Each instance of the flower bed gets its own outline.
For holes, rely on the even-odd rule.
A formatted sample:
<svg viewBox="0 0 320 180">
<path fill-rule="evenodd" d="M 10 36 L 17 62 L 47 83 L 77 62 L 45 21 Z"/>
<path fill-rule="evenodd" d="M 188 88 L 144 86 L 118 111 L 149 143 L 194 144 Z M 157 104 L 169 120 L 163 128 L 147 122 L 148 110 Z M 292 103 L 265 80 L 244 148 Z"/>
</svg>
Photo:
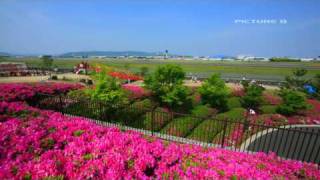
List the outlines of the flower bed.
<svg viewBox="0 0 320 180">
<path fill-rule="evenodd" d="M 50 94 L 54 94 L 65 93 L 68 91 L 78 89 L 82 87 L 82 85 L 81 84 L 61 83 L 38 83 L 34 84 L 22 83 L 7 83 L 3 84 L 0 84 L 0 100 L 7 101 L 21 101 L 30 99 L 36 95 L 37 93 Z"/>
<path fill-rule="evenodd" d="M 125 84 L 121 86 L 130 93 L 129 96 L 130 99 L 139 99 L 145 97 L 150 96 L 150 92 L 144 89 L 144 88 L 134 84 Z"/>
<path fill-rule="evenodd" d="M 137 75 L 125 73 L 123 72 L 112 71 L 112 72 L 107 73 L 111 76 L 115 78 L 118 78 L 124 80 L 131 80 L 133 81 L 142 80 L 143 78 Z"/>
<path fill-rule="evenodd" d="M 196 146 L 184 145 L 166 142 L 155 138 L 147 137 L 132 131 L 123 132 L 116 128 L 108 128 L 97 125 L 81 118 L 66 117 L 61 114 L 49 111 L 43 111 L 29 107 L 22 103 L 14 103 L 0 102 L 0 113 L 4 115 L 0 119 L 0 179 L 24 178 L 29 179 L 55 178 L 66 179 L 171 179 L 175 178 L 182 179 L 308 179 L 320 179 L 320 172 L 315 165 L 289 160 L 280 160 L 273 154 L 269 155 L 258 153 L 253 155 L 214 148 L 203 148 Z"/>
</svg>

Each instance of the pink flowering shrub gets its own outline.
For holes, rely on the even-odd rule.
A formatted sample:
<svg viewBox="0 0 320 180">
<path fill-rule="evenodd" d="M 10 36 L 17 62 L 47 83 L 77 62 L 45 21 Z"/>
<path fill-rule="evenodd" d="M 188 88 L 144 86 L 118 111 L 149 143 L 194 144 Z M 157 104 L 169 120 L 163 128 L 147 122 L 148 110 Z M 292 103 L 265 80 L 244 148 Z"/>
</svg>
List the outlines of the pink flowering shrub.
<svg viewBox="0 0 320 180">
<path fill-rule="evenodd" d="M 266 93 L 263 93 L 263 98 L 266 103 L 272 105 L 278 105 L 282 102 L 281 97 L 268 93 L 264 92 Z"/>
<path fill-rule="evenodd" d="M 150 96 L 150 92 L 146 90 L 142 87 L 134 84 L 126 84 L 122 85 L 123 89 L 127 90 L 129 93 L 129 98 L 132 99 L 139 99 L 141 98 Z"/>
<path fill-rule="evenodd" d="M 65 93 L 71 90 L 82 88 L 82 85 L 78 84 L 64 83 L 38 83 L 34 84 L 22 83 L 7 83 L 3 84 L 0 84 L 0 100 L 5 101 L 21 101 L 30 99 L 36 95 L 37 93 L 52 94 Z"/>
<path fill-rule="evenodd" d="M 244 89 L 240 86 L 235 86 L 237 87 L 232 88 L 231 93 L 231 95 L 237 97 L 241 97 L 245 95 L 245 93 Z"/>
<path fill-rule="evenodd" d="M 263 153 L 248 154 L 215 148 L 203 148 L 196 146 L 168 143 L 156 138 L 146 137 L 136 132 L 130 131 L 123 132 L 116 128 L 107 128 L 77 117 L 70 117 L 50 111 L 43 111 L 29 107 L 22 103 L 12 103 L 0 102 L 0 114 L 8 114 L 7 119 L 0 122 L 0 179 L 44 179 L 48 178 L 73 179 L 190 179 L 320 179 L 320 172 L 315 165 L 291 160 L 281 160 L 273 154 L 268 155 Z M 26 109 L 29 113 L 38 112 L 38 116 L 27 116 L 23 118 L 12 116 L 12 112 L 19 112 Z"/>
</svg>

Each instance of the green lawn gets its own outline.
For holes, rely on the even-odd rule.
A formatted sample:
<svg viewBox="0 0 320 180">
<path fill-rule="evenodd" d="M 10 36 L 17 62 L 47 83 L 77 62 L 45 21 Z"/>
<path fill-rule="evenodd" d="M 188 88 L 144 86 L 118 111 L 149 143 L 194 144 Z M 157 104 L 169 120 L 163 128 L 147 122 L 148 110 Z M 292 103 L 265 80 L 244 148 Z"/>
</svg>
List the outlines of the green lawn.
<svg viewBox="0 0 320 180">
<path fill-rule="evenodd" d="M 232 77 L 252 76 L 254 75 L 258 77 L 266 77 L 267 80 L 273 77 L 276 79 L 283 79 L 287 75 L 291 73 L 293 69 L 303 67 L 309 70 L 308 76 L 313 76 L 320 71 L 320 62 L 291 62 L 287 63 L 269 62 L 237 62 L 215 61 L 191 60 L 149 60 L 127 59 L 114 59 L 110 58 L 106 59 L 82 59 L 70 58 L 68 59 L 54 59 L 54 65 L 63 68 L 72 68 L 76 64 L 82 61 L 89 61 L 89 63 L 100 63 L 105 64 L 111 66 L 115 68 L 124 69 L 128 68 L 130 70 L 138 73 L 141 67 L 148 67 L 150 71 L 154 71 L 156 67 L 160 65 L 169 63 L 173 63 L 181 65 L 184 70 L 188 73 L 198 73 L 202 74 L 206 76 L 212 73 L 220 73 L 223 75 L 232 75 Z M 25 62 L 29 65 L 35 66 L 39 66 L 41 64 L 41 60 L 38 58 L 10 58 L 5 60 L 2 59 L 1 61 L 14 61 Z"/>
</svg>

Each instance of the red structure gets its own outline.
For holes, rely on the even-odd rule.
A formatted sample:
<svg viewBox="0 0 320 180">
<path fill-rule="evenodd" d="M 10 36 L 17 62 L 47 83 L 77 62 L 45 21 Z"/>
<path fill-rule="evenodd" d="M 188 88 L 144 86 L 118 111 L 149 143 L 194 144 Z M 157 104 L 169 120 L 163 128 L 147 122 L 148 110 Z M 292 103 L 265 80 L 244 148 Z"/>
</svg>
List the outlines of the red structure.
<svg viewBox="0 0 320 180">
<path fill-rule="evenodd" d="M 83 60 L 81 63 L 74 67 L 74 70 L 76 74 L 78 74 L 82 72 L 86 74 L 87 74 L 87 72 L 89 68 L 89 64 L 87 62 L 83 62 Z"/>
</svg>

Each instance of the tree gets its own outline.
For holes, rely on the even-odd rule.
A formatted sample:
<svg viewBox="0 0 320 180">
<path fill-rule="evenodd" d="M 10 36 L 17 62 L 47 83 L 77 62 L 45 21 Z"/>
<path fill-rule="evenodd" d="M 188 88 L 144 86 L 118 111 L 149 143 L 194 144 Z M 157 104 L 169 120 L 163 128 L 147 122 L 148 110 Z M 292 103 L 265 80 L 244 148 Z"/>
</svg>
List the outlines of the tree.
<svg viewBox="0 0 320 180">
<path fill-rule="evenodd" d="M 48 69 L 52 67 L 53 63 L 53 59 L 52 56 L 48 55 L 43 55 L 41 59 L 42 59 L 42 63 L 43 67 Z"/>
<path fill-rule="evenodd" d="M 93 76 L 91 77 L 97 82 L 95 87 L 96 88 L 87 90 L 87 93 L 90 95 L 91 99 L 96 100 L 102 101 L 110 105 L 117 105 L 126 104 L 127 102 L 127 96 L 126 92 L 122 89 L 121 84 L 121 83 L 116 80 L 116 79 L 107 75 L 106 74 L 106 69 L 102 68 L 101 72 L 97 73 Z"/>
<path fill-rule="evenodd" d="M 282 89 L 279 94 L 282 99 L 282 103 L 277 107 L 276 111 L 281 114 L 286 115 L 292 115 L 296 114 L 300 111 L 302 110 L 306 110 L 309 107 L 303 94 L 300 92 L 294 90 L 288 89 Z"/>
<path fill-rule="evenodd" d="M 140 67 L 140 75 L 143 76 L 147 75 L 149 71 L 149 68 L 145 66 L 141 66 L 143 67 Z"/>
<path fill-rule="evenodd" d="M 157 68 L 155 72 L 149 75 L 145 78 L 145 82 L 146 88 L 151 90 L 152 91 L 154 96 L 160 103 L 160 104 L 167 105 L 172 108 L 176 106 L 180 106 L 184 104 L 184 103 L 187 99 L 188 92 L 186 88 L 186 87 L 183 86 L 183 81 L 185 77 L 185 73 L 181 67 L 177 65 L 168 64 L 168 65 L 161 66 Z"/>
<path fill-rule="evenodd" d="M 213 74 L 209 79 L 205 80 L 205 81 L 199 89 L 199 93 L 201 94 L 202 102 L 204 104 L 210 104 L 210 106 L 219 109 L 220 111 L 224 111 L 227 110 L 227 99 L 230 93 L 229 89 L 228 88 L 225 84 L 225 82 L 221 79 L 219 74 Z"/>
<path fill-rule="evenodd" d="M 305 78 L 305 74 L 306 75 L 308 71 L 307 70 L 303 68 L 299 68 L 294 70 L 291 76 L 287 76 L 285 79 L 285 85 L 284 83 L 285 88 L 288 88 L 298 90 L 303 90 L 303 86 L 308 82 Z"/>
<path fill-rule="evenodd" d="M 244 108 L 258 109 L 262 101 L 262 94 L 264 90 L 264 88 L 263 87 L 256 84 L 248 84 L 245 88 L 245 94 L 241 99 L 241 103 Z"/>
</svg>

